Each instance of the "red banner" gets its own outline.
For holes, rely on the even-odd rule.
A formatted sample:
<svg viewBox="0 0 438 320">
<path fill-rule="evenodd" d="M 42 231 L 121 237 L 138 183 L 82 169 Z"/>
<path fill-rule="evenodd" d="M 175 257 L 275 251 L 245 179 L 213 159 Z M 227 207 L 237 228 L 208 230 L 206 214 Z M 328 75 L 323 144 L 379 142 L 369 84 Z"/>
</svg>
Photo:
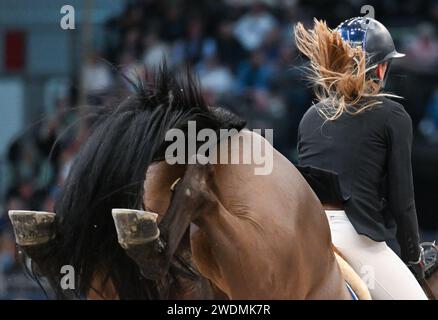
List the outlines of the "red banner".
<svg viewBox="0 0 438 320">
<path fill-rule="evenodd" d="M 25 64 L 25 55 L 26 51 L 25 44 L 25 31 L 8 31 L 5 36 L 4 43 L 4 63 L 5 71 L 10 72 L 16 72 L 23 71 Z"/>
</svg>

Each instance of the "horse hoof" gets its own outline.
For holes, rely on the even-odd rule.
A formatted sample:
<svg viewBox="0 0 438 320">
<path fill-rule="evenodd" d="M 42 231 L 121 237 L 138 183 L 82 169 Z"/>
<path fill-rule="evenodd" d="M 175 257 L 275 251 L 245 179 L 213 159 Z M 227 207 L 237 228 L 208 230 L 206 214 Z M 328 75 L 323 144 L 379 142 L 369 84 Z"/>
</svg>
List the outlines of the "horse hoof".
<svg viewBox="0 0 438 320">
<path fill-rule="evenodd" d="M 56 214 L 51 212 L 16 210 L 10 210 L 8 213 L 13 226 L 16 242 L 19 246 L 32 246 L 44 244 L 51 240 L 55 237 L 55 226 L 54 222 Z"/>
<path fill-rule="evenodd" d="M 155 240 L 161 235 L 156 221 L 158 216 L 156 213 L 145 211 L 130 209 L 112 209 L 112 214 L 115 224 L 119 243 L 124 249 L 128 249 L 130 247 L 149 243 Z"/>
</svg>

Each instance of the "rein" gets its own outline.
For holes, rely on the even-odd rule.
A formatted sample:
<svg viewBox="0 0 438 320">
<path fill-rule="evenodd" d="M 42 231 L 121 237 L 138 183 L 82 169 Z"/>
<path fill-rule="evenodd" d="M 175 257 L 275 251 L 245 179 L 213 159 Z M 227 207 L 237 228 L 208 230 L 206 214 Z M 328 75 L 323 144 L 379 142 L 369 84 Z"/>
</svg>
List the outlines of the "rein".
<svg viewBox="0 0 438 320">
<path fill-rule="evenodd" d="M 436 242 L 425 242 L 420 245 L 424 248 L 425 254 L 425 270 L 426 278 L 430 278 L 438 269 L 438 246 L 434 243 Z"/>
<path fill-rule="evenodd" d="M 198 280 L 201 276 L 198 270 L 191 263 L 189 259 L 182 254 L 176 253 L 172 256 L 176 259 L 172 262 L 172 257 L 168 257 L 170 261 L 170 269 L 174 276 L 178 276 L 192 280 Z M 164 232 L 159 235 L 160 248 L 158 248 L 164 252 L 167 248 L 167 241 L 166 236 L 167 232 Z M 177 178 L 171 185 L 170 189 L 173 193 L 177 185 L 181 180 L 181 178 Z M 163 219 L 159 225 L 159 228 L 163 230 L 168 230 L 167 226 L 163 223 Z M 183 253 L 190 250 L 190 246 L 185 246 Z M 184 241 L 184 237 L 181 242 L 177 246 L 179 248 Z M 185 232 L 189 232 L 189 229 Z"/>
</svg>

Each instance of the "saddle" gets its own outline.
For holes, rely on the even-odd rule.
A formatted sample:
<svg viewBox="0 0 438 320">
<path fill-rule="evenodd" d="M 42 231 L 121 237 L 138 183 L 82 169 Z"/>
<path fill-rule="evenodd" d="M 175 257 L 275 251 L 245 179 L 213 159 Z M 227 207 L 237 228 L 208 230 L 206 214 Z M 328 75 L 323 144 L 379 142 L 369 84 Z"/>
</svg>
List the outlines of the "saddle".
<svg viewBox="0 0 438 320">
<path fill-rule="evenodd" d="M 353 269 L 346 261 L 343 256 L 341 252 L 333 245 L 333 250 L 335 254 L 336 259 L 340 268 L 345 281 L 350 290 L 354 292 L 353 298 L 355 294 L 359 300 L 371 300 L 371 296 L 367 286 L 357 273 Z"/>
</svg>

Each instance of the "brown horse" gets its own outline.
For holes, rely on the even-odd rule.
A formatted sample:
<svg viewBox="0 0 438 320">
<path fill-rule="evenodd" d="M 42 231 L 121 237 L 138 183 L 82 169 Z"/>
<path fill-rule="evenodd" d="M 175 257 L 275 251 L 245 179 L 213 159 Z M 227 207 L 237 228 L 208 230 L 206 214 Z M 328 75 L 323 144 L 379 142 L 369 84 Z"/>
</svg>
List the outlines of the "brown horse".
<svg viewBox="0 0 438 320">
<path fill-rule="evenodd" d="M 193 87 L 186 88 L 162 71 L 158 80 L 148 86 L 139 98 L 131 99 L 106 115 L 96 127 L 77 157 L 56 208 L 57 214 L 50 228 L 42 228 L 35 216 L 11 212 L 11 216 L 18 243 L 37 265 L 38 273 L 49 278 L 61 297 L 68 298 L 59 287 L 59 270 L 63 264 L 71 264 L 76 271 L 77 288 L 71 294 L 78 297 L 113 299 L 120 298 L 139 298 L 210 299 L 219 298 L 242 299 L 352 299 L 332 249 L 329 225 L 320 202 L 305 180 L 292 164 L 259 135 L 244 129 L 240 122 L 221 110 L 207 107 Z M 256 144 L 261 145 L 266 158 L 272 158 L 272 172 L 267 175 L 254 175 L 257 164 L 168 164 L 164 159 L 164 136 L 167 130 L 174 128 L 185 128 L 189 120 L 208 128 L 237 127 L 237 133 L 219 141 L 209 159 L 219 159 L 221 155 L 239 154 L 239 159 L 244 159 Z M 113 210 L 114 221 L 110 213 L 113 208 L 140 209 L 154 213 L 120 210 Z M 50 234 L 42 238 L 37 235 L 43 231 Z"/>
<path fill-rule="evenodd" d="M 146 277 L 161 279 L 165 274 L 175 251 L 191 252 L 194 265 L 203 276 L 203 280 L 180 282 L 179 286 L 183 288 L 173 292 L 172 298 L 286 299 L 351 299 L 332 250 L 328 224 L 319 201 L 305 181 L 291 163 L 275 150 L 260 136 L 244 129 L 237 135 L 230 138 L 231 142 L 236 139 L 248 144 L 253 143 L 253 139 L 264 140 L 265 153 L 272 153 L 274 166 L 271 175 L 257 176 L 253 174 L 255 165 L 242 164 L 228 165 L 170 165 L 163 161 L 152 164 L 147 171 L 145 182 L 144 206 L 149 211 L 156 212 L 162 235 L 167 236 L 164 251 L 156 250 L 160 245 L 150 243 L 134 245 L 135 236 L 123 241 L 127 234 L 119 237 L 128 253 L 139 265 Z M 106 287 L 89 292 L 89 298 L 118 298 L 109 282 Z M 120 230 L 131 225 L 126 220 L 115 214 L 116 225 Z M 143 228 L 142 239 L 148 238 L 147 232 L 157 233 L 155 228 Z M 266 197 L 267 190 L 279 190 L 270 194 Z M 172 192 L 172 184 L 181 178 Z M 184 237 L 189 229 L 190 239 Z M 205 281 L 207 277 L 213 285 Z M 146 222 L 154 224 L 153 219 Z"/>
<path fill-rule="evenodd" d="M 172 166 L 163 161 L 151 165 L 146 175 L 144 202 L 146 210 L 158 213 L 159 230 L 168 238 L 164 254 L 157 250 L 145 248 L 128 252 L 150 278 L 161 278 L 175 250 L 187 229 L 191 229 L 190 243 L 194 262 L 199 271 L 231 299 L 351 299 L 331 248 L 330 232 L 321 204 L 305 181 L 292 164 L 260 136 L 244 129 L 237 135 L 231 137 L 229 146 L 236 146 L 235 139 L 249 145 L 259 139 L 266 147 L 264 152 L 273 154 L 273 174 L 262 176 L 254 175 L 255 164 Z M 243 146 L 239 151 L 242 160 L 244 150 L 252 150 Z M 172 198 L 171 186 L 179 179 L 177 184 Z M 228 153 L 236 152 L 230 147 Z"/>
</svg>

